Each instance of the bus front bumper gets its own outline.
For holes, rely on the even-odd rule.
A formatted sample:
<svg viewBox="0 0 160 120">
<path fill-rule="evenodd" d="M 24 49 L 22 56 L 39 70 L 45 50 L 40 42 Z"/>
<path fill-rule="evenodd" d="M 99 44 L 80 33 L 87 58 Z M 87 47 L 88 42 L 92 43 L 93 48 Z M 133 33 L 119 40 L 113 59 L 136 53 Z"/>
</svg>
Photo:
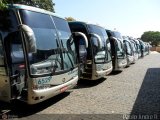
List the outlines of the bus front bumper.
<svg viewBox="0 0 160 120">
<path fill-rule="evenodd" d="M 113 69 L 112 65 L 110 68 L 101 70 L 102 71 L 97 71 L 96 73 L 92 78 L 92 80 L 97 80 L 104 77 L 110 73 L 111 73 Z"/>
<path fill-rule="evenodd" d="M 43 89 L 37 90 L 31 90 L 33 91 L 29 94 L 28 95 L 28 102 L 26 103 L 31 104 L 36 104 L 48 99 L 52 97 L 61 93 L 65 92 L 65 91 L 70 89 L 77 85 L 78 80 L 78 76 L 75 77 L 71 80 L 67 82 L 60 85 L 54 86 L 50 88 Z"/>
</svg>

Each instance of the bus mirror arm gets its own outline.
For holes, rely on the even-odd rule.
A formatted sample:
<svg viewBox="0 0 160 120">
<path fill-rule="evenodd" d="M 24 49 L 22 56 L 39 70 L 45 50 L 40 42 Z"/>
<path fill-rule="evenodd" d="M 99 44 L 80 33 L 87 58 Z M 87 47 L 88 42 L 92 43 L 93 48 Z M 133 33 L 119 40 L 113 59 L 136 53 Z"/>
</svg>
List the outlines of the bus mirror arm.
<svg viewBox="0 0 160 120">
<path fill-rule="evenodd" d="M 98 39 L 97 40 L 100 50 L 102 47 L 102 40 L 100 36 L 96 34 L 92 33 L 90 34 Z"/>
<path fill-rule="evenodd" d="M 75 32 L 71 33 L 74 34 L 76 36 L 82 36 L 84 39 L 86 48 L 88 48 L 88 40 L 85 34 L 81 32 Z"/>
<path fill-rule="evenodd" d="M 36 43 L 36 39 L 33 31 L 29 26 L 22 24 L 18 26 L 19 30 L 25 34 L 26 39 L 26 43 L 27 45 L 26 44 L 29 53 L 36 53 L 37 48 Z"/>
<path fill-rule="evenodd" d="M 112 40 L 116 40 L 118 39 L 112 36 L 110 36 L 110 39 Z"/>
</svg>

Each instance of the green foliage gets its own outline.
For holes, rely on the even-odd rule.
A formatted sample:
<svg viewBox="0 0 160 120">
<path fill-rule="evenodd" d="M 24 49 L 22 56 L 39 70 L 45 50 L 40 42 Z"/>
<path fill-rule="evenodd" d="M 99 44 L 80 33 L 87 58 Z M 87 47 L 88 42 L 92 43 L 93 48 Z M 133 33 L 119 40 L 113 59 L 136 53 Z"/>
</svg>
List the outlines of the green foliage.
<svg viewBox="0 0 160 120">
<path fill-rule="evenodd" d="M 51 1 L 53 0 L 32 0 L 33 4 L 34 4 L 39 7 L 46 10 L 53 12 L 55 12 L 53 7 L 55 4 Z"/>
<path fill-rule="evenodd" d="M 0 3 L 0 10 L 2 10 L 6 8 L 7 8 L 6 3 L 8 3 L 4 0 L 1 0 Z"/>
<path fill-rule="evenodd" d="M 12 3 L 17 4 L 22 4 L 32 6 L 41 8 L 52 12 L 56 12 L 54 10 L 54 6 L 55 4 L 51 1 L 53 0 L 1 0 L 0 3 L 0 8 L 1 10 L 7 7 L 7 4 L 14 4 Z"/>
<path fill-rule="evenodd" d="M 160 32 L 156 31 L 147 31 L 146 33 L 145 31 L 141 37 L 142 40 L 146 42 L 151 42 L 151 45 L 157 46 L 160 45 Z"/>
<path fill-rule="evenodd" d="M 77 21 L 72 17 L 66 17 L 64 18 L 68 21 Z"/>
</svg>

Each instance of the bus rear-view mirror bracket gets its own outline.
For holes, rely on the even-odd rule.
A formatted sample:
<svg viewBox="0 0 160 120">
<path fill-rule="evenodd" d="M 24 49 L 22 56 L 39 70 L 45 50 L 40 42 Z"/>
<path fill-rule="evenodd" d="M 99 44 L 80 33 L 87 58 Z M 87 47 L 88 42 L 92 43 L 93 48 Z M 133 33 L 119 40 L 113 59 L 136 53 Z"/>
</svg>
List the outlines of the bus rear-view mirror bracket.
<svg viewBox="0 0 160 120">
<path fill-rule="evenodd" d="M 83 37 L 85 44 L 86 48 L 88 48 L 88 40 L 85 34 L 81 32 L 73 32 L 72 34 L 76 35 L 74 36 L 79 36 Z"/>
<path fill-rule="evenodd" d="M 96 34 L 92 33 L 91 32 L 91 36 L 95 37 L 96 38 L 97 38 L 98 45 L 101 50 L 102 47 L 102 40 L 100 36 Z"/>
<path fill-rule="evenodd" d="M 36 39 L 33 31 L 29 26 L 22 24 L 18 26 L 19 30 L 25 34 L 26 39 L 25 43 L 26 41 L 26 46 L 29 53 L 36 53 L 37 49 L 36 43 Z"/>
</svg>

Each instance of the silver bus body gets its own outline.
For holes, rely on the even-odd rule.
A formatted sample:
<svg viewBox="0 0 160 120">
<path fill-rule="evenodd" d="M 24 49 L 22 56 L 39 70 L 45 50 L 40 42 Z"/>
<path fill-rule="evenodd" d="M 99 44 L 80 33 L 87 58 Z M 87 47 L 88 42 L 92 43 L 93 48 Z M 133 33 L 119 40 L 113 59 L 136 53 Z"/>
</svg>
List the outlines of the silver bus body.
<svg viewBox="0 0 160 120">
<path fill-rule="evenodd" d="M 134 54 L 131 41 L 125 38 L 123 41 L 126 47 L 127 63 L 127 66 L 130 66 L 130 64 L 134 63 Z"/>
<path fill-rule="evenodd" d="M 80 32 L 84 33 L 87 37 L 88 41 L 88 48 L 83 50 L 85 54 L 83 55 L 81 53 L 83 52 L 79 49 L 81 44 L 81 43 L 78 42 L 82 39 L 81 38 L 75 39 L 77 43 L 76 43 L 78 50 L 77 48 L 77 52 L 79 52 L 81 51 L 80 55 L 78 59 L 79 59 L 80 63 L 80 77 L 81 79 L 96 80 L 103 77 L 107 75 L 111 72 L 113 67 L 112 66 L 111 56 L 110 45 L 107 34 L 105 33 L 105 29 L 102 27 L 94 24 L 84 23 L 86 22 L 81 22 L 75 21 L 77 22 L 69 22 L 69 26 L 70 26 L 72 32 Z M 80 57 L 81 56 L 83 56 L 83 61 Z"/>
<path fill-rule="evenodd" d="M 140 44 L 139 40 L 135 39 L 131 39 L 135 42 L 136 46 L 136 47 L 138 54 L 138 58 L 142 57 L 141 56 Z"/>
<path fill-rule="evenodd" d="M 127 63 L 127 61 L 124 45 L 123 40 L 121 34 L 119 32 L 115 31 L 107 30 L 106 28 L 106 33 L 108 34 L 111 45 L 112 58 L 113 70 L 113 71 L 117 71 L 122 70 L 126 67 Z"/>
<path fill-rule="evenodd" d="M 4 12 L 0 19 L 0 82 L 0 100 L 2 101 L 9 102 L 14 99 L 17 99 L 25 102 L 29 104 L 35 104 L 43 101 L 74 87 L 77 83 L 78 79 L 78 66 L 76 58 L 76 54 L 75 45 L 73 41 L 72 35 L 66 20 L 52 13 L 42 9 L 27 6 L 23 5 L 14 4 L 9 6 L 7 10 L 0 12 Z"/>
<path fill-rule="evenodd" d="M 133 52 L 134 59 L 133 62 L 134 63 L 138 60 L 139 56 L 138 54 L 138 50 L 136 44 L 136 42 L 132 39 L 130 39 Z"/>
</svg>

